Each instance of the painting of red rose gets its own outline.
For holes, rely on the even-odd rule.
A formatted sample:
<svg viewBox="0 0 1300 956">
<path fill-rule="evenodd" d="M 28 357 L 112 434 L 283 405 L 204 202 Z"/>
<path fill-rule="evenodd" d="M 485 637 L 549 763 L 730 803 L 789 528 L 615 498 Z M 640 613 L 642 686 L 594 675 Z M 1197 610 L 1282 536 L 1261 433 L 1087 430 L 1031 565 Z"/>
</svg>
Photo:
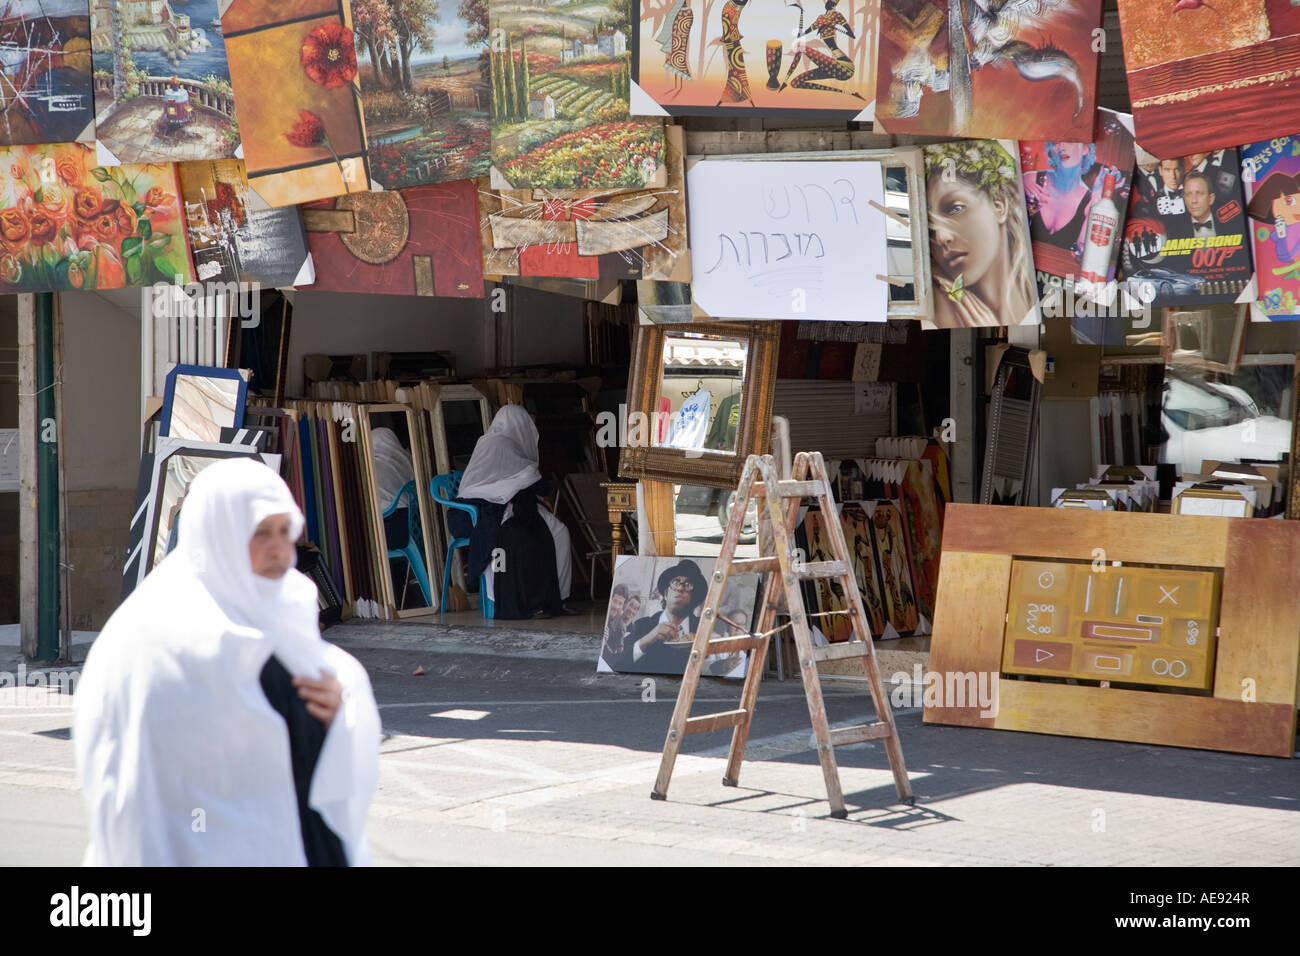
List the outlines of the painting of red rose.
<svg viewBox="0 0 1300 956">
<path fill-rule="evenodd" d="M 0 149 L 0 205 L 0 294 L 79 289 L 102 289 L 193 281 L 191 258 L 183 230 L 175 166 L 167 164 L 96 167 L 91 147 L 79 144 L 11 147 Z"/>
</svg>

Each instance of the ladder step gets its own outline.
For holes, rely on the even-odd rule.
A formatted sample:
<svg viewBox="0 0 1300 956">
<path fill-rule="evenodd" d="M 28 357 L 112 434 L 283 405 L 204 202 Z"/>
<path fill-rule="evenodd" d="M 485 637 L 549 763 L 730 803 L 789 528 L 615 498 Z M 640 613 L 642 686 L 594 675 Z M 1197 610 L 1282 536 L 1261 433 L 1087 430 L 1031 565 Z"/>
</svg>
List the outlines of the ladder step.
<svg viewBox="0 0 1300 956">
<path fill-rule="evenodd" d="M 689 718 L 685 721 L 684 733 L 689 734 L 709 731 L 727 727 L 734 727 L 744 722 L 748 717 L 748 713 L 744 708 Z"/>
<path fill-rule="evenodd" d="M 829 734 L 829 739 L 831 746 L 840 746 L 872 740 L 886 738 L 891 736 L 889 725 L 882 722 L 872 724 L 860 725 L 838 729 L 830 729 Z"/>
<path fill-rule="evenodd" d="M 813 659 L 817 662 L 867 656 L 870 652 L 870 645 L 862 641 L 849 641 L 811 648 Z"/>
<path fill-rule="evenodd" d="M 844 577 L 849 574 L 847 563 L 842 561 L 827 561 L 825 562 L 812 562 L 806 563 L 794 569 L 796 577 L 802 579 L 814 579 Z"/>
<path fill-rule="evenodd" d="M 773 556 L 768 557 L 736 559 L 732 560 L 726 573 L 732 575 L 750 573 L 761 573 L 776 572 L 780 570 L 779 558 Z"/>
<path fill-rule="evenodd" d="M 768 638 L 752 636 L 742 636 L 740 637 L 719 638 L 708 641 L 706 655 L 728 654 L 740 651 L 760 649 Z"/>
<path fill-rule="evenodd" d="M 776 485 L 776 497 L 785 498 L 800 497 L 818 497 L 827 491 L 827 487 L 821 480 L 779 480 Z M 767 486 L 762 482 L 755 482 L 751 487 L 751 495 L 768 497 Z"/>
</svg>

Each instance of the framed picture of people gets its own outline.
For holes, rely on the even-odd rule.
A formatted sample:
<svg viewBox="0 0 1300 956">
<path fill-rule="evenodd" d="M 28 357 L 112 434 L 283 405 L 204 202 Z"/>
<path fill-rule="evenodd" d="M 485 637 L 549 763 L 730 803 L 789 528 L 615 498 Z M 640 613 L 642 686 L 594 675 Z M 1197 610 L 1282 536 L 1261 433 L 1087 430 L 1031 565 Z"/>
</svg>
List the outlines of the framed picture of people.
<svg viewBox="0 0 1300 956">
<path fill-rule="evenodd" d="M 601 673 L 665 674 L 679 676 L 684 673 L 699 624 L 699 614 L 707 595 L 716 559 L 707 557 L 662 557 L 638 555 L 620 555 L 616 565 L 597 669 Z M 755 574 L 733 575 L 727 583 L 719 609 L 715 637 L 750 635 L 760 576 Z M 739 678 L 746 674 L 747 654 L 741 653 L 729 655 L 713 655 L 704 662 L 704 676 Z"/>
</svg>

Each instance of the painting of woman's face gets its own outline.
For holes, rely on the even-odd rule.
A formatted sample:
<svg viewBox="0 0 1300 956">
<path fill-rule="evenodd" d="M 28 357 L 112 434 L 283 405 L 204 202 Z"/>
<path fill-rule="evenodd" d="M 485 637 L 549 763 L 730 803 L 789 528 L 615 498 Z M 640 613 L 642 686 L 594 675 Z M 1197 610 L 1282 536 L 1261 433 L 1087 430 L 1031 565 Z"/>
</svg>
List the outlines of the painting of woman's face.
<svg viewBox="0 0 1300 956">
<path fill-rule="evenodd" d="M 932 262 L 949 280 L 963 274 L 966 287 L 976 285 L 988 272 L 1004 244 L 998 240 L 1007 217 L 1007 205 L 999 198 L 990 198 L 988 194 L 959 179 L 953 182 L 945 181 L 942 176 L 931 177 L 928 189 Z"/>
<path fill-rule="evenodd" d="M 1085 160 L 1090 144 L 1072 143 L 1063 143 L 1055 143 L 1055 150 L 1059 167 L 1066 168 L 1077 166 Z"/>
</svg>

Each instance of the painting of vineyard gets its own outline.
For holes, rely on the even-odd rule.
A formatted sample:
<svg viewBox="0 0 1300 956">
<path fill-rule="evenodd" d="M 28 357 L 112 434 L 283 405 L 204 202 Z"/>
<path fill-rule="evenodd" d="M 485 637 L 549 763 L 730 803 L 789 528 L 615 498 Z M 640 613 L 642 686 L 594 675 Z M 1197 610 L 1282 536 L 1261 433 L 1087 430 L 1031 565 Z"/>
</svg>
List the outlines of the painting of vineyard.
<svg viewBox="0 0 1300 956">
<path fill-rule="evenodd" d="M 593 2 L 523 4 L 504 0 L 491 3 L 492 46 L 488 68 L 491 91 L 492 161 L 496 174 L 512 188 L 641 188 L 661 178 L 664 159 L 664 131 L 660 120 L 634 120 L 629 115 L 632 0 L 597 0 Z"/>
<path fill-rule="evenodd" d="M 358 64 L 372 178 L 387 190 L 485 176 L 490 166 L 490 88 L 488 74 L 488 0 L 352 0 Z"/>
</svg>

